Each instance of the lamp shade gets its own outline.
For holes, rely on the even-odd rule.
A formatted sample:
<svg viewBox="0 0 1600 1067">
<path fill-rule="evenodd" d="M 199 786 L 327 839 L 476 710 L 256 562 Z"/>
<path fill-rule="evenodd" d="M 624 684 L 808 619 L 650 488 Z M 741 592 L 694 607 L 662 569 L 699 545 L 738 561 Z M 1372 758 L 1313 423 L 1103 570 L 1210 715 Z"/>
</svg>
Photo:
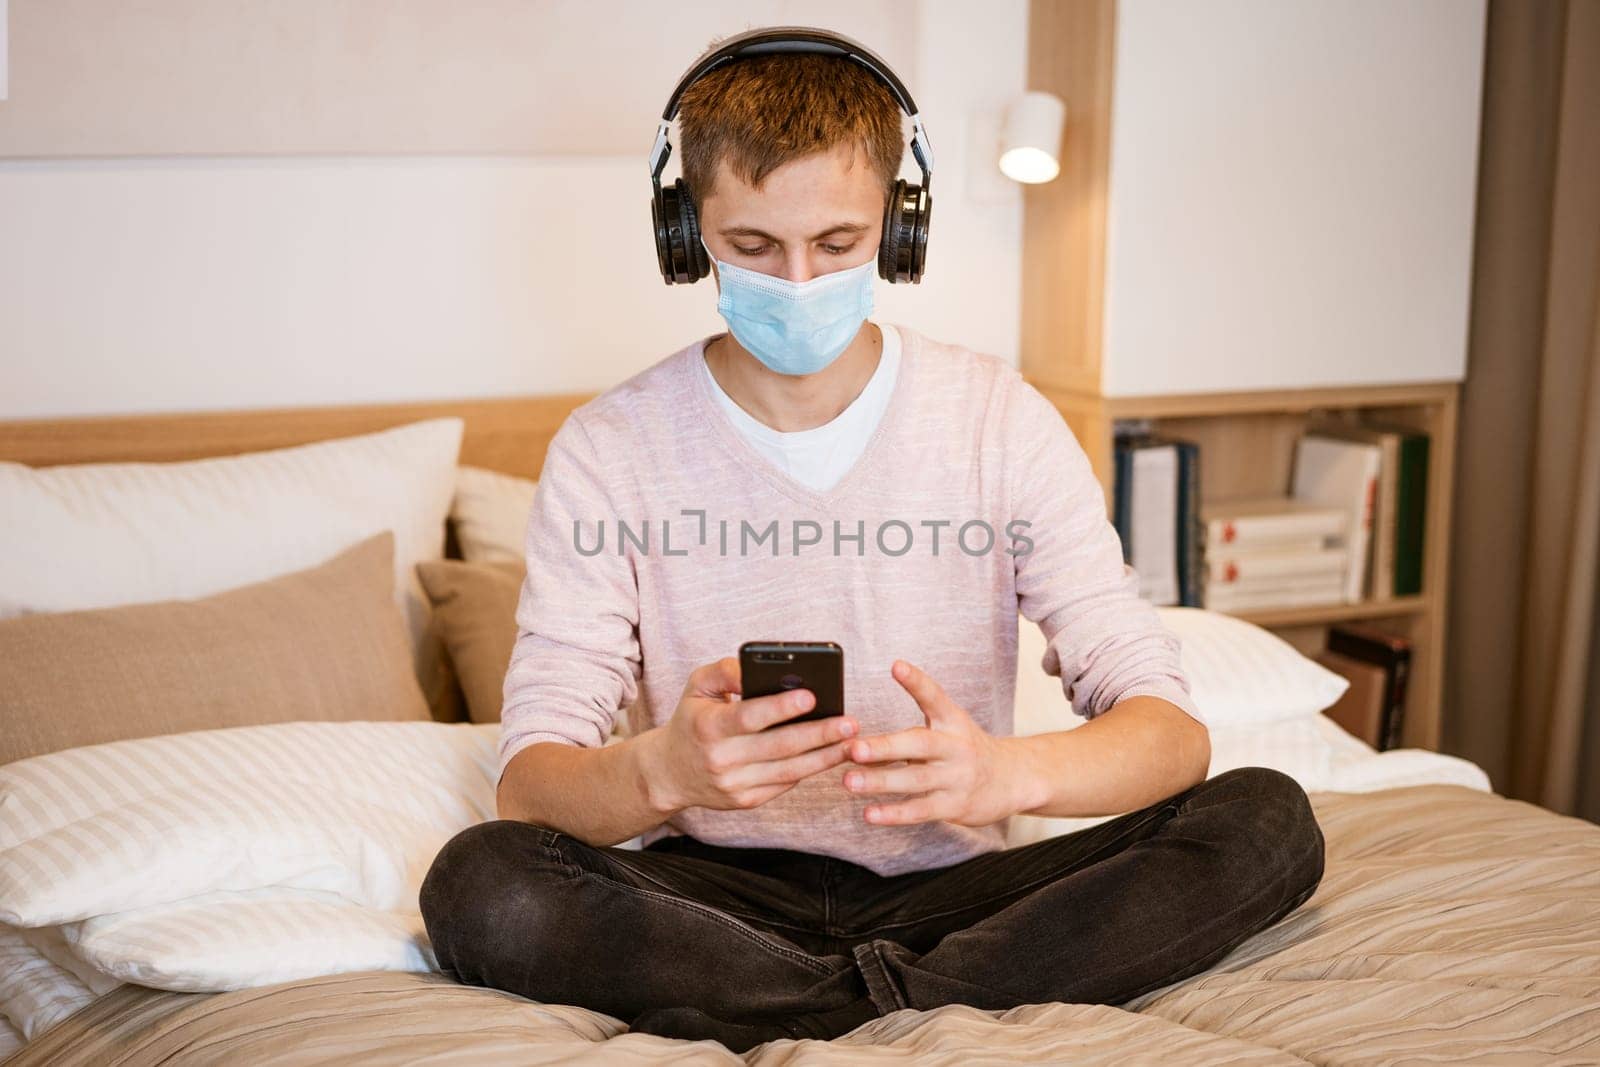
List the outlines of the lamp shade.
<svg viewBox="0 0 1600 1067">
<path fill-rule="evenodd" d="M 1015 98 L 1007 110 L 1000 146 L 999 167 L 1007 177 L 1022 183 L 1039 183 L 1051 181 L 1060 173 L 1059 157 L 1065 110 L 1065 103 L 1056 94 L 1040 91 L 1029 91 Z"/>
</svg>

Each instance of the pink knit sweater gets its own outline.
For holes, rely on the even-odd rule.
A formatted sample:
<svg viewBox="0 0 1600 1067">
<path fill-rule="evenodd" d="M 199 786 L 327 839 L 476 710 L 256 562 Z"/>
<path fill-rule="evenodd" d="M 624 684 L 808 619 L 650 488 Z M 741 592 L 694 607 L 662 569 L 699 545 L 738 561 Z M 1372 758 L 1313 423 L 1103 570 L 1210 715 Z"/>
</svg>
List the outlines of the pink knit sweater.
<svg viewBox="0 0 1600 1067">
<path fill-rule="evenodd" d="M 1135 694 L 1163 697 L 1204 723 L 1180 667 L 1178 639 L 1140 596 L 1085 453 L 1055 408 L 1003 361 L 901 328 L 903 361 L 887 410 L 856 464 L 830 492 L 814 492 L 774 468 L 728 422 L 700 368 L 705 337 L 574 410 L 551 441 L 526 533 L 527 576 L 515 614 L 520 628 L 504 686 L 499 769 L 535 741 L 601 746 L 624 708 L 633 735 L 670 720 L 692 669 L 731 654 L 746 640 L 833 640 L 845 649 L 845 701 L 865 737 L 927 723 L 919 708 L 889 674 L 895 657 L 920 665 L 983 727 L 999 737 L 1012 734 L 1018 611 L 1039 624 L 1049 645 L 1042 667 L 1064 680 L 1061 713 L 1092 717 Z M 864 806 L 905 794 L 851 795 L 841 784 L 848 761 L 751 810 L 690 808 L 642 834 L 642 844 L 676 832 L 726 846 L 786 848 L 840 857 L 885 875 L 939 867 L 1004 846 L 1005 822 L 977 829 L 943 822 L 878 827 L 863 820 Z"/>
</svg>

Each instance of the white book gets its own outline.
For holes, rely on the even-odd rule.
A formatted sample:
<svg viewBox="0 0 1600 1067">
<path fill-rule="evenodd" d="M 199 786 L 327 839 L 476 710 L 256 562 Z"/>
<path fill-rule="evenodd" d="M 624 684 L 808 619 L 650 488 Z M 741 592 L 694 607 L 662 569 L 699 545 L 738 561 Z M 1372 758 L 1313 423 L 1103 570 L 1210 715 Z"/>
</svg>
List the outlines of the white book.
<svg viewBox="0 0 1600 1067">
<path fill-rule="evenodd" d="M 1205 541 L 1205 553 L 1208 558 L 1226 559 L 1252 557 L 1264 554 L 1273 555 L 1281 553 L 1315 553 L 1334 548 L 1343 551 L 1344 542 L 1342 535 L 1335 540 L 1320 536 L 1315 537 L 1276 539 L 1257 542 L 1242 542 L 1224 543 L 1216 547 Z"/>
<path fill-rule="evenodd" d="M 1130 565 L 1137 571 L 1140 579 L 1140 595 L 1156 606 L 1177 605 L 1181 599 L 1177 567 L 1177 522 L 1176 505 L 1178 493 L 1179 461 L 1177 446 L 1167 444 L 1138 448 L 1132 454 Z"/>
<path fill-rule="evenodd" d="M 1275 592 L 1295 592 L 1318 591 L 1328 588 L 1336 589 L 1341 595 L 1344 588 L 1344 575 L 1342 571 L 1319 575 L 1289 575 L 1261 577 L 1233 583 L 1225 583 L 1210 590 L 1220 596 L 1229 596 Z"/>
<path fill-rule="evenodd" d="M 1354 603 L 1362 600 L 1370 557 L 1368 546 L 1373 534 L 1373 525 L 1383 451 L 1378 445 L 1307 433 L 1300 438 L 1296 449 L 1290 494 L 1297 499 L 1345 509 L 1351 518 L 1347 540 L 1350 565 L 1347 569 L 1343 602 Z"/>
<path fill-rule="evenodd" d="M 1341 575 L 1332 579 L 1302 586 L 1264 589 L 1242 589 L 1227 586 L 1205 590 L 1205 609 L 1226 612 L 1337 605 L 1343 603 L 1345 585 Z"/>
<path fill-rule="evenodd" d="M 1367 582 L 1362 595 L 1373 601 L 1392 600 L 1395 579 L 1395 565 L 1401 432 L 1331 420 L 1324 420 L 1311 424 L 1307 432 L 1377 445 L 1381 450 L 1380 471 L 1369 554 Z"/>
<path fill-rule="evenodd" d="M 1348 518 L 1342 508 L 1322 506 L 1285 495 L 1275 496 L 1230 498 L 1203 503 L 1200 510 L 1207 550 L 1275 546 L 1315 542 L 1319 548 L 1325 539 L 1341 540 L 1347 532 Z"/>
<path fill-rule="evenodd" d="M 1348 549 L 1341 545 L 1336 547 L 1289 551 L 1252 551 L 1237 553 L 1208 553 L 1206 560 L 1208 582 L 1213 585 L 1246 584 L 1264 578 L 1337 576 L 1342 582 L 1348 558 Z"/>
</svg>

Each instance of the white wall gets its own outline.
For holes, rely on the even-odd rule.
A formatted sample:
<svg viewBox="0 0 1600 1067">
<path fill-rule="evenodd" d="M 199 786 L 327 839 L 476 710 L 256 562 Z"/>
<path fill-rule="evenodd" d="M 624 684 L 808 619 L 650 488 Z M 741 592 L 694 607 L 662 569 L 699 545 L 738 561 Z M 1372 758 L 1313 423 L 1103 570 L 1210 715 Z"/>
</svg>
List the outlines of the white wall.
<svg viewBox="0 0 1600 1067">
<path fill-rule="evenodd" d="M 637 150 L 615 155 L 181 156 L 0 161 L 0 418 L 293 406 L 602 389 L 721 326 L 711 279 L 668 287 L 660 281 L 649 233 L 649 187 L 644 158 L 660 103 L 637 117 Z M 994 112 L 1025 83 L 1026 0 L 958 6 L 930 0 L 900 0 L 901 22 L 912 26 L 910 82 L 935 148 L 934 213 L 926 281 L 917 287 L 879 284 L 877 315 L 1017 362 L 1021 200 L 1019 188 L 991 179 L 976 155 L 993 136 Z M 623 51 L 655 48 L 662 18 L 698 42 L 744 27 L 726 24 L 726 4 L 691 3 L 615 26 Z M 27 92 L 24 41 L 13 20 L 12 102 Z M 662 100 L 692 53 L 667 61 L 671 73 L 651 96 Z M 575 111 L 604 105 L 575 92 L 559 102 Z"/>
<path fill-rule="evenodd" d="M 1485 12 L 1484 0 L 1211 0 L 1205 3 L 1124 0 L 1119 4 L 1113 109 L 1103 385 L 1111 396 L 1461 379 L 1465 373 Z"/>
</svg>

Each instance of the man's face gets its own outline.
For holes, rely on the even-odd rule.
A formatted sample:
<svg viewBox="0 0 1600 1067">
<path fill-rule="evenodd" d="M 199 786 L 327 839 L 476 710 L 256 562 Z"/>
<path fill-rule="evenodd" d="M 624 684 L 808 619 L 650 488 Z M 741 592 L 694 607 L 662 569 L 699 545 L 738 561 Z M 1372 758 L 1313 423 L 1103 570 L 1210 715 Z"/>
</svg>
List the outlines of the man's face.
<svg viewBox="0 0 1600 1067">
<path fill-rule="evenodd" d="M 713 195 L 701 205 L 700 224 L 704 241 L 717 260 L 797 282 L 859 265 L 876 257 L 882 229 L 885 192 L 857 146 L 838 145 L 832 150 L 789 161 L 770 173 L 759 191 L 732 174 L 725 160 L 719 164 Z"/>
</svg>

